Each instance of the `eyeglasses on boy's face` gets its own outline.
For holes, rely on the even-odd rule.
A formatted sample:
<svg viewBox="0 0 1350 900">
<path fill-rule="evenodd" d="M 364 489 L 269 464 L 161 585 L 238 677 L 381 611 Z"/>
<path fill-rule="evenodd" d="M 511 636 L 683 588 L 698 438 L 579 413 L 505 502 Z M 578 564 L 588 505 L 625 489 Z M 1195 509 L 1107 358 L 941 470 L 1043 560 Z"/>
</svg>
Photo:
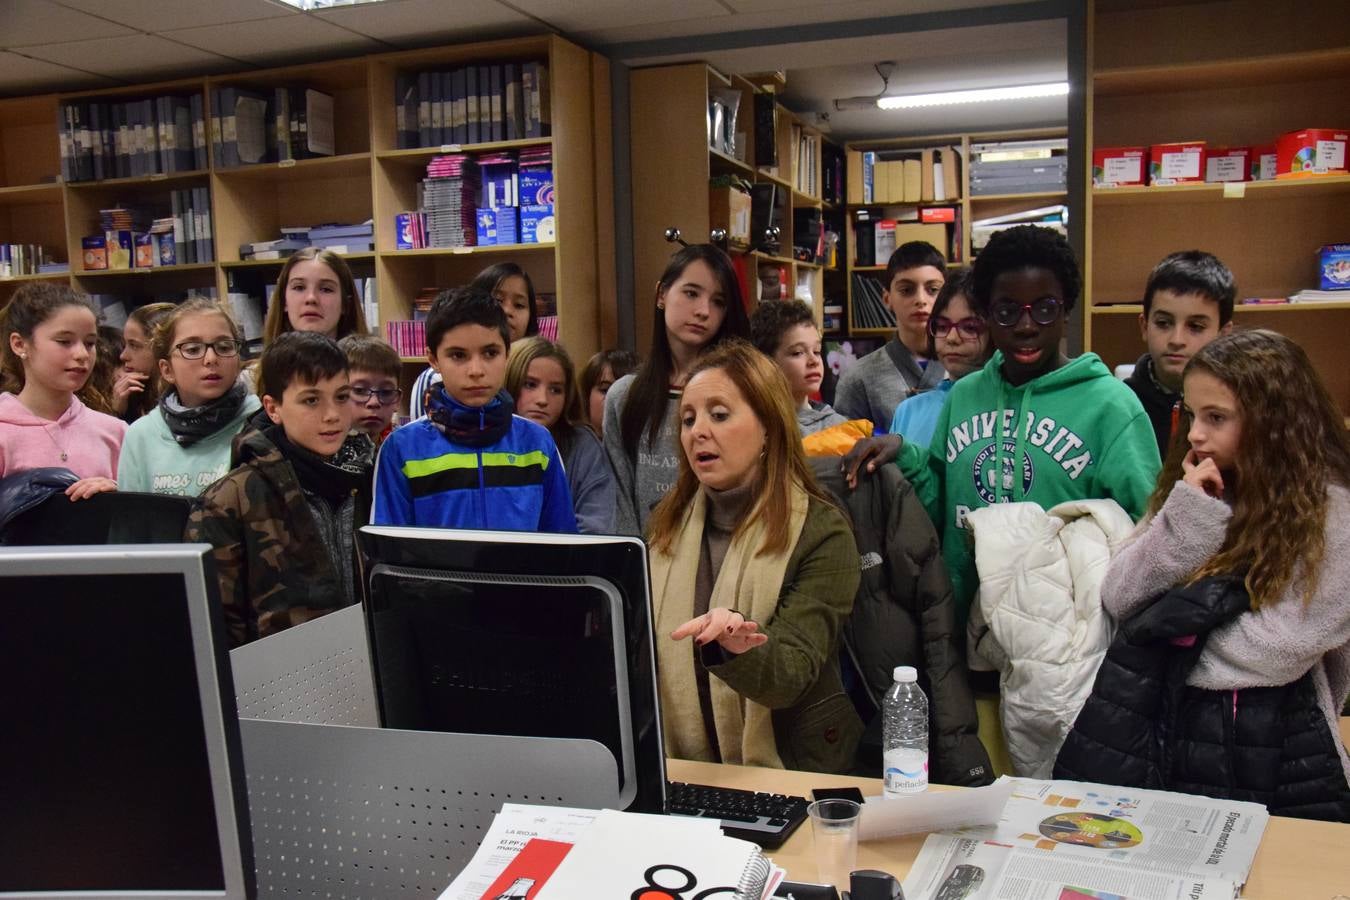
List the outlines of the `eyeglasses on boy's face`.
<svg viewBox="0 0 1350 900">
<path fill-rule="evenodd" d="M 956 329 L 962 338 L 973 340 L 979 339 L 987 329 L 984 321 L 977 317 L 968 317 L 958 320 L 953 320 L 943 316 L 934 316 L 929 318 L 928 331 L 935 338 L 948 336 L 952 329 Z"/>
<path fill-rule="evenodd" d="M 1045 326 L 1055 323 L 1063 303 L 1055 297 L 1043 297 L 1030 304 L 1020 304 L 1010 301 L 998 301 L 991 306 L 990 317 L 993 322 L 1002 327 L 1013 327 L 1020 321 L 1024 313 L 1029 313 L 1031 319 L 1034 323 Z"/>
<path fill-rule="evenodd" d="M 382 406 L 391 405 L 399 400 L 402 394 L 401 389 L 371 389 L 363 387 L 351 387 L 350 392 L 350 397 L 353 402 L 362 405 L 367 404 L 371 398 L 375 397 Z"/>
<path fill-rule="evenodd" d="M 241 342 L 233 339 L 222 339 L 210 343 L 198 341 L 187 341 L 174 345 L 173 350 L 179 353 L 184 359 L 195 360 L 204 358 L 208 348 L 214 351 L 218 357 L 233 357 L 237 355 L 241 347 Z"/>
</svg>

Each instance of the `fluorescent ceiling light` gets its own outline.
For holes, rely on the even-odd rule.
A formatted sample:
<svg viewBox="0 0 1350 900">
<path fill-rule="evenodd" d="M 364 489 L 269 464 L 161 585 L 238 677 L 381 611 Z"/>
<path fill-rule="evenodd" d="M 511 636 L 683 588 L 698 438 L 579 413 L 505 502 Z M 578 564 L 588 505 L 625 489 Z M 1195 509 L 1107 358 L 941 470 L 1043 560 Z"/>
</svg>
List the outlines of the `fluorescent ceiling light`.
<svg viewBox="0 0 1350 900">
<path fill-rule="evenodd" d="M 877 107 L 887 110 L 919 108 L 933 106 L 981 102 L 1024 99 L 1067 95 L 1070 89 L 1067 82 L 1052 83 L 930 93 L 898 96 L 883 96 L 876 99 Z"/>
<path fill-rule="evenodd" d="M 281 3 L 306 11 L 346 6 L 361 5 L 378 2 L 383 2 L 383 0 L 280 0 Z"/>
</svg>

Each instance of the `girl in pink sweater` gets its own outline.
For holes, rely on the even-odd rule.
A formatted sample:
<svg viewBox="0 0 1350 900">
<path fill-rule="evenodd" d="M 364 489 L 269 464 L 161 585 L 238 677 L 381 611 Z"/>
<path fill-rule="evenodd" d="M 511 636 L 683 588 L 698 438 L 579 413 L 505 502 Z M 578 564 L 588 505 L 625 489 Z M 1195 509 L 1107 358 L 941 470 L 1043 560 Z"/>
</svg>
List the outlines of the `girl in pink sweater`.
<svg viewBox="0 0 1350 900">
<path fill-rule="evenodd" d="M 90 410 L 74 395 L 88 380 L 95 360 L 97 341 L 97 313 L 88 298 L 63 285 L 30 282 L 16 292 L 3 314 L 4 345 L 0 349 L 0 372 L 6 392 L 0 394 L 0 477 L 40 466 L 70 469 L 80 480 L 65 492 L 74 500 L 116 489 L 115 476 L 121 444 L 127 427 L 121 420 Z"/>
</svg>

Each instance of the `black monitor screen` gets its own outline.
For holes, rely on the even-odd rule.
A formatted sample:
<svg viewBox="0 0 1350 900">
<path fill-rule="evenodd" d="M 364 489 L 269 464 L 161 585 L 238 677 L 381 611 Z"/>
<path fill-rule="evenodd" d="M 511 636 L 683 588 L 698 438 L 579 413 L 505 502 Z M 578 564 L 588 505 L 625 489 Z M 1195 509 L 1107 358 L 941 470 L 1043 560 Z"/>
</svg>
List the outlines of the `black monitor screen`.
<svg viewBox="0 0 1350 900">
<path fill-rule="evenodd" d="M 369 615 L 384 726 L 388 728 L 544 737 L 587 738 L 603 742 L 619 760 L 622 756 L 615 646 L 614 601 L 603 583 L 584 579 L 554 579 L 552 583 L 517 583 L 491 578 L 476 579 L 472 573 L 456 578 L 423 570 L 378 566 L 372 576 Z"/>
<path fill-rule="evenodd" d="M 0 576 L 0 728 L 0 892 L 224 891 L 225 882 L 184 578 L 181 574 Z"/>
</svg>

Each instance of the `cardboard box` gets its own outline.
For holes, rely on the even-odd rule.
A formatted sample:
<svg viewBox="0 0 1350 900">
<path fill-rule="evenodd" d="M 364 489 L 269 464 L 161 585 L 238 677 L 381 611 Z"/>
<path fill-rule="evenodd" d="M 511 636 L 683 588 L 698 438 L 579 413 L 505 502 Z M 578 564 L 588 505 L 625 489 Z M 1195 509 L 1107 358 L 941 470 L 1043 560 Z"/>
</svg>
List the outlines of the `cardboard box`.
<svg viewBox="0 0 1350 900">
<path fill-rule="evenodd" d="M 114 270 L 132 268 L 133 231 L 128 230 L 111 230 L 105 232 L 104 236 L 107 253 L 107 267 Z"/>
<path fill-rule="evenodd" d="M 529 205 L 520 207 L 520 243 L 542 243 L 551 242 L 556 239 L 556 227 L 553 206 L 549 205 Z"/>
<path fill-rule="evenodd" d="M 752 203 L 750 194 L 732 187 L 724 186 L 709 188 L 710 228 L 722 228 L 727 231 L 728 241 L 731 246 L 750 247 L 750 226 Z"/>
<path fill-rule="evenodd" d="M 1281 179 L 1305 177 L 1328 174 L 1347 174 L 1346 164 L 1347 132 L 1328 129 L 1305 129 L 1281 135 L 1277 142 L 1277 178 Z"/>
<path fill-rule="evenodd" d="M 82 237 L 82 263 L 83 269 L 88 271 L 97 270 L 107 270 L 108 262 L 105 237 L 101 235 Z"/>
<path fill-rule="evenodd" d="M 477 246 L 483 246 L 514 244 L 518 243 L 517 209 L 513 207 L 498 207 L 477 209 Z"/>
<path fill-rule="evenodd" d="M 1350 244 L 1332 244 L 1322 247 L 1319 253 L 1320 290 L 1343 290 L 1350 291 Z"/>
<path fill-rule="evenodd" d="M 177 264 L 176 251 L 174 243 L 174 236 L 172 232 L 161 232 L 154 234 L 158 264 L 162 266 L 171 266 Z"/>
<path fill-rule="evenodd" d="M 134 250 L 134 268 L 153 268 L 157 263 L 154 236 L 148 233 L 136 233 L 133 238 Z"/>
<path fill-rule="evenodd" d="M 1146 147 L 1118 147 L 1116 148 L 1094 148 L 1093 157 L 1093 187 L 1098 188 L 1108 188 L 1128 186 L 1140 186 L 1145 185 Z"/>
<path fill-rule="evenodd" d="M 1248 181 L 1251 177 L 1251 147 L 1211 149 L 1206 154 L 1205 181 L 1210 183 Z"/>
<path fill-rule="evenodd" d="M 1253 147 L 1250 159 L 1250 180 L 1254 181 L 1275 179 L 1277 170 L 1277 152 L 1275 143 Z"/>
<path fill-rule="evenodd" d="M 922 241 L 928 243 L 938 250 L 945 258 L 947 254 L 947 226 L 943 224 L 900 223 L 895 226 L 894 232 L 895 248 L 914 241 Z M 882 257 L 878 256 L 878 263 L 883 261 Z"/>
<path fill-rule="evenodd" d="M 518 179 L 518 194 L 521 207 L 534 206 L 552 206 L 554 202 L 554 180 L 551 166 L 530 166 L 520 168 Z"/>
<path fill-rule="evenodd" d="M 1189 183 L 1202 183 L 1205 179 L 1206 141 L 1189 141 L 1152 145 L 1149 149 L 1149 185 L 1166 186 Z"/>
<path fill-rule="evenodd" d="M 878 265 L 884 264 L 882 260 L 889 260 L 890 255 L 897 249 L 896 237 L 897 227 L 895 220 L 883 219 L 875 222 L 874 233 L 874 258 Z"/>
</svg>

